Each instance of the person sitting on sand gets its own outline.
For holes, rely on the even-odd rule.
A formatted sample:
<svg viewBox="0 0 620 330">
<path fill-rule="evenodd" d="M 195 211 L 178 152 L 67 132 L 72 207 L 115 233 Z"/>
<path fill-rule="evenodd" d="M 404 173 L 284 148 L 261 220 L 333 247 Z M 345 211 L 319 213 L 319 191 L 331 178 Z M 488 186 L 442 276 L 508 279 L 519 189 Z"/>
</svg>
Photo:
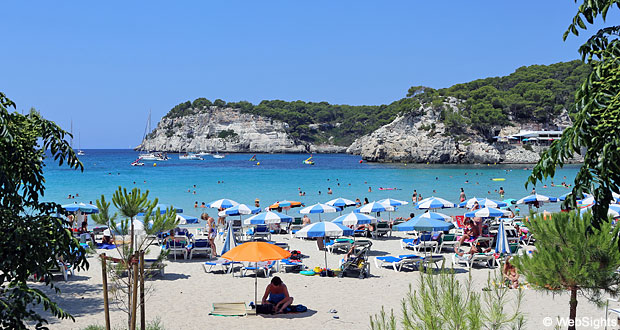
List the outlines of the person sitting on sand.
<svg viewBox="0 0 620 330">
<path fill-rule="evenodd" d="M 114 245 L 114 240 L 111 236 L 107 235 L 104 234 L 103 238 L 102 239 L 102 244 L 113 245 Z"/>
<path fill-rule="evenodd" d="M 283 312 L 285 308 L 289 306 L 293 301 L 293 297 L 290 296 L 286 285 L 282 281 L 279 276 L 272 277 L 271 283 L 267 287 L 264 295 L 262 299 L 262 304 L 270 304 L 274 305 L 274 309 L 276 314 Z"/>
<path fill-rule="evenodd" d="M 306 226 L 311 224 L 311 221 L 309 217 L 307 216 L 309 215 L 304 215 L 302 221 L 302 226 Z"/>
<path fill-rule="evenodd" d="M 506 260 L 502 269 L 502 274 L 505 279 L 507 284 L 509 288 L 516 289 L 519 287 L 519 275 L 515 267 L 509 261 L 511 257 L 509 255 Z"/>
</svg>

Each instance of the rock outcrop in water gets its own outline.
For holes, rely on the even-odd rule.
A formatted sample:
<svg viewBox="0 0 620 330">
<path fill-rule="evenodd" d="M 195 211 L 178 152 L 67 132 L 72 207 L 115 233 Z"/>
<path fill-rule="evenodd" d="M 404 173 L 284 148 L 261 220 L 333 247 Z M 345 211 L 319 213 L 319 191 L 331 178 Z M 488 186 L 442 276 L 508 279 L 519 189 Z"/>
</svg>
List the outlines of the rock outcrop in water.
<svg viewBox="0 0 620 330">
<path fill-rule="evenodd" d="M 209 106 L 193 114 L 173 118 L 163 117 L 156 129 L 135 149 L 140 150 L 146 150 L 176 152 L 192 152 L 203 151 L 216 152 L 285 153 L 326 152 L 344 152 L 346 147 L 327 145 L 314 146 L 293 139 L 287 132 L 288 124 L 260 116 L 242 113 L 237 109 Z"/>
</svg>

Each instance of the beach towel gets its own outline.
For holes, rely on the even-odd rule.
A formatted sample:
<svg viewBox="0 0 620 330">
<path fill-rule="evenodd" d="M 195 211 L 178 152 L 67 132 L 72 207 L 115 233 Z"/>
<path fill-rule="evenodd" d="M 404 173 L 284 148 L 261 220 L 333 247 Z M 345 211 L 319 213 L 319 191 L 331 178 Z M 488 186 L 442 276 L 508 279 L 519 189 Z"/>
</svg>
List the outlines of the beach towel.
<svg viewBox="0 0 620 330">
<path fill-rule="evenodd" d="M 237 302 L 235 303 L 213 303 L 213 311 L 209 313 L 209 315 L 220 316 L 247 316 L 247 308 L 245 302 Z"/>
</svg>

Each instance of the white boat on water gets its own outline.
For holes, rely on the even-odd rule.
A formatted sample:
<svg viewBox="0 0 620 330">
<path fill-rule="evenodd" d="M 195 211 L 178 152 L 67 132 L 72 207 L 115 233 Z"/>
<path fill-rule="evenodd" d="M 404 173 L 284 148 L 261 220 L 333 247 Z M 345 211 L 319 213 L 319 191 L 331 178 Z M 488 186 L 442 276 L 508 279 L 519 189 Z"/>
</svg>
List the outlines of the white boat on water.
<svg viewBox="0 0 620 330">
<path fill-rule="evenodd" d="M 205 156 L 209 156 L 212 154 L 208 152 L 200 152 L 195 154 L 198 156 L 202 156 L 200 157 Z"/>
<path fill-rule="evenodd" d="M 214 154 L 213 153 L 212 157 L 217 159 L 221 159 L 226 157 L 223 155 L 221 155 L 218 153 Z"/>
<path fill-rule="evenodd" d="M 144 163 L 140 162 L 141 158 L 139 158 L 137 159 L 131 163 L 131 166 L 144 166 Z"/>
<path fill-rule="evenodd" d="M 148 161 L 165 161 L 169 159 L 167 155 L 164 153 L 152 153 L 151 152 L 147 153 L 139 154 L 139 158 L 141 158 L 141 160 Z"/>
<path fill-rule="evenodd" d="M 203 158 L 195 154 L 189 153 L 184 153 L 186 154 L 179 155 L 179 159 L 182 160 L 204 160 Z"/>
</svg>

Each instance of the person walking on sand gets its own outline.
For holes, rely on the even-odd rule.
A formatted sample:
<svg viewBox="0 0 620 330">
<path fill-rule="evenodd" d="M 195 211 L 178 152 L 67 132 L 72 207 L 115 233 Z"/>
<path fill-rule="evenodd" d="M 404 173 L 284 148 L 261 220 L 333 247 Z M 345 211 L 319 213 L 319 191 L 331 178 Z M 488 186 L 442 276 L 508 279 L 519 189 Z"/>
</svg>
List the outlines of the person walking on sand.
<svg viewBox="0 0 620 330">
<path fill-rule="evenodd" d="M 282 281 L 279 276 L 275 276 L 267 287 L 264 295 L 262 299 L 262 304 L 270 304 L 274 305 L 274 309 L 276 314 L 282 313 L 293 301 L 293 297 L 290 296 L 286 285 Z"/>
<path fill-rule="evenodd" d="M 208 239 L 210 243 L 211 249 L 212 258 L 217 258 L 217 254 L 216 250 L 215 239 L 217 235 L 217 229 L 215 225 L 215 220 L 211 217 L 209 216 L 205 213 L 203 213 L 200 218 L 207 221 L 207 229 Z"/>
</svg>

